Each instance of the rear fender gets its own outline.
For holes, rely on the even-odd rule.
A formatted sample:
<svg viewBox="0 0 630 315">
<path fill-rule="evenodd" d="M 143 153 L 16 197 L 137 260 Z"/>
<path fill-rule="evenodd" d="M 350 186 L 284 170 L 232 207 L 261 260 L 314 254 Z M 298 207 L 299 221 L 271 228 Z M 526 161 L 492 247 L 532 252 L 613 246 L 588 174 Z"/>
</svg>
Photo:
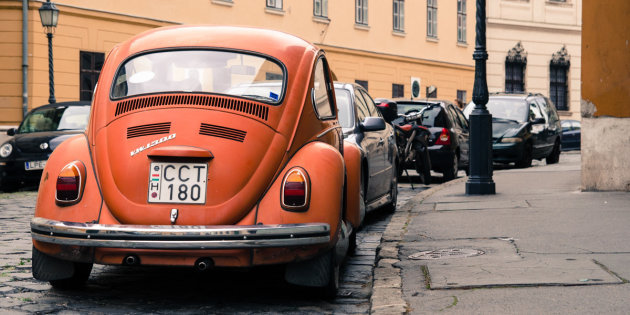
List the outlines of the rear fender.
<svg viewBox="0 0 630 315">
<path fill-rule="evenodd" d="M 253 261 L 255 265 L 276 263 L 286 261 L 287 256 L 296 261 L 309 258 L 333 246 L 340 236 L 343 200 L 344 170 L 344 159 L 338 150 L 330 145 L 322 142 L 310 142 L 304 146 L 293 156 L 280 173 L 259 204 L 256 219 L 256 224 L 287 224 L 310 223 L 326 223 L 330 225 L 331 241 L 326 245 L 292 248 L 260 249 L 254 250 Z M 300 167 L 306 171 L 310 180 L 310 201 L 307 209 L 297 212 L 289 211 L 282 208 L 281 201 L 281 192 L 282 182 L 287 172 L 295 167 Z"/>
<path fill-rule="evenodd" d="M 47 162 L 42 174 L 34 216 L 44 218 L 61 221 L 74 222 L 98 222 L 99 215 L 103 200 L 101 194 L 95 175 L 91 160 L 88 143 L 85 135 L 81 134 L 73 137 L 63 142 L 55 149 Z M 74 161 L 79 161 L 84 164 L 86 171 L 86 183 L 82 197 L 78 203 L 67 206 L 60 206 L 55 203 L 56 185 L 57 177 L 61 170 L 69 163 Z M 53 254 L 55 246 L 43 246 L 46 244 L 39 242 L 35 242 L 35 246 L 44 253 Z"/>
</svg>

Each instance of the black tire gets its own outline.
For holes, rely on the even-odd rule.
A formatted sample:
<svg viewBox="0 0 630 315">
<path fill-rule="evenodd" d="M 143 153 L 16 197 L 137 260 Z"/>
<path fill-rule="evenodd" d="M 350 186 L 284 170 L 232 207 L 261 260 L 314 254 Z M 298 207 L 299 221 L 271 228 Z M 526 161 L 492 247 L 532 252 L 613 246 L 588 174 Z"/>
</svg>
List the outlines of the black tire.
<svg viewBox="0 0 630 315">
<path fill-rule="evenodd" d="M 387 212 L 392 213 L 396 211 L 397 204 L 398 184 L 397 186 L 398 180 L 396 174 L 398 173 L 396 164 L 394 163 L 392 167 L 394 168 L 392 174 L 394 174 L 393 179 L 392 177 L 390 196 L 391 198 L 391 202 L 385 205 L 384 208 Z"/>
<path fill-rule="evenodd" d="M 17 191 L 19 187 L 19 184 L 16 182 L 1 182 L 0 180 L 0 192 L 5 192 L 9 193 Z"/>
<path fill-rule="evenodd" d="M 423 151 L 420 147 L 414 147 L 415 152 L 415 168 L 418 173 L 423 184 L 427 185 L 431 185 L 431 164 L 428 152 L 425 147 Z"/>
<path fill-rule="evenodd" d="M 549 164 L 555 164 L 559 162 L 560 155 L 561 151 L 560 143 L 557 139 L 552 150 L 552 151 L 546 158 L 546 163 Z"/>
<path fill-rule="evenodd" d="M 457 153 L 453 153 L 453 156 L 452 165 L 443 172 L 443 177 L 445 182 L 448 181 L 455 179 L 457 177 L 458 167 L 458 158 Z"/>
<path fill-rule="evenodd" d="M 340 265 L 341 265 L 336 256 L 334 248 L 326 255 L 330 257 L 326 268 L 329 268 L 328 279 L 328 284 L 321 288 L 320 287 L 322 296 L 326 299 L 334 299 L 336 296 L 339 288 L 340 278 Z"/>
<path fill-rule="evenodd" d="M 523 155 L 521 159 L 515 163 L 516 167 L 521 168 L 526 168 L 531 166 L 533 158 L 533 148 L 531 143 L 527 143 L 523 152 Z"/>
<path fill-rule="evenodd" d="M 32 252 L 32 266 L 33 276 L 37 279 L 44 280 L 48 280 L 54 288 L 63 290 L 79 288 L 83 286 L 88 279 L 92 269 L 93 263 L 84 263 L 65 261 L 45 254 L 38 250 L 33 245 Z"/>
</svg>

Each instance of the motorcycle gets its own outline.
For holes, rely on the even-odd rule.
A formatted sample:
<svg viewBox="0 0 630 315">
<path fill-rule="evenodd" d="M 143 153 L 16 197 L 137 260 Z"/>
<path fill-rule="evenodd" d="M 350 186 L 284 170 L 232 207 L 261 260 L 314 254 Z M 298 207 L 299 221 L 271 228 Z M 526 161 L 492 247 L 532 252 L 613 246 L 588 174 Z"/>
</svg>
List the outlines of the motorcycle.
<svg viewBox="0 0 630 315">
<path fill-rule="evenodd" d="M 419 175 L 422 182 L 426 185 L 431 184 L 431 165 L 428 148 L 430 133 L 429 129 L 421 125 L 422 115 L 426 108 L 421 109 L 423 110 L 411 112 L 406 114 L 400 114 L 398 118 L 392 121 L 392 125 L 394 126 L 396 135 L 396 142 L 399 154 L 399 176 L 402 176 L 403 169 L 409 177 L 407 168 L 415 168 Z"/>
</svg>

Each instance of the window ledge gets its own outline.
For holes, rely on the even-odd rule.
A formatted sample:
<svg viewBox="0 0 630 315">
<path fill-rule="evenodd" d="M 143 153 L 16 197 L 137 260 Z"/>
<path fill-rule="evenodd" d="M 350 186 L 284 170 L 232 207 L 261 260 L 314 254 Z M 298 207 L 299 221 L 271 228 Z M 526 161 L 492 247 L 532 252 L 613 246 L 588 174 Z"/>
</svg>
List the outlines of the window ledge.
<svg viewBox="0 0 630 315">
<path fill-rule="evenodd" d="M 438 43 L 439 41 L 438 37 L 427 36 L 426 39 L 426 41 L 431 42 Z"/>
<path fill-rule="evenodd" d="M 370 26 L 368 24 L 364 24 L 356 23 L 354 24 L 354 28 L 359 30 L 368 31 L 370 30 Z"/>
<path fill-rule="evenodd" d="M 573 116 L 573 112 L 566 110 L 559 110 L 557 111 L 559 116 Z"/>
<path fill-rule="evenodd" d="M 392 33 L 392 35 L 401 37 L 405 37 L 406 35 L 406 33 L 402 30 L 393 30 Z"/>
<path fill-rule="evenodd" d="M 328 17 L 318 16 L 313 16 L 313 21 L 317 23 L 326 24 L 330 24 L 330 20 L 331 21 Z"/>
<path fill-rule="evenodd" d="M 560 1 L 546 0 L 544 4 L 549 5 L 561 7 L 569 7 L 569 8 L 573 6 L 573 4 L 569 1 L 564 2 Z"/>
<path fill-rule="evenodd" d="M 281 9 L 266 7 L 265 10 L 266 13 L 277 15 L 285 15 L 285 11 Z"/>
<path fill-rule="evenodd" d="M 231 0 L 212 0 L 211 3 L 214 4 L 225 6 L 232 7 L 234 4 L 235 3 Z"/>
<path fill-rule="evenodd" d="M 462 47 L 467 48 L 468 46 L 469 45 L 465 42 L 459 42 L 458 40 L 457 45 L 458 47 Z"/>
</svg>

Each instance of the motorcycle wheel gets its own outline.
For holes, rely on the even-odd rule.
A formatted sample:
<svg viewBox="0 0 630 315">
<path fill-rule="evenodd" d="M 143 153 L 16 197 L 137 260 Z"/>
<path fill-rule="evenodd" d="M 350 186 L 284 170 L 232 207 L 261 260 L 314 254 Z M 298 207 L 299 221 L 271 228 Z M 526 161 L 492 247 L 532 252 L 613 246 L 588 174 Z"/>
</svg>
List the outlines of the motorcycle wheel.
<svg viewBox="0 0 630 315">
<path fill-rule="evenodd" d="M 420 176 L 422 183 L 426 185 L 431 185 L 431 164 L 427 149 L 423 148 L 419 145 L 415 145 L 414 150 L 416 155 L 415 158 L 416 170 Z"/>
</svg>

